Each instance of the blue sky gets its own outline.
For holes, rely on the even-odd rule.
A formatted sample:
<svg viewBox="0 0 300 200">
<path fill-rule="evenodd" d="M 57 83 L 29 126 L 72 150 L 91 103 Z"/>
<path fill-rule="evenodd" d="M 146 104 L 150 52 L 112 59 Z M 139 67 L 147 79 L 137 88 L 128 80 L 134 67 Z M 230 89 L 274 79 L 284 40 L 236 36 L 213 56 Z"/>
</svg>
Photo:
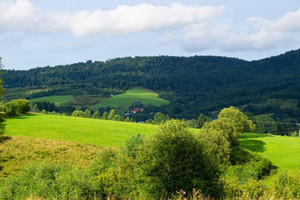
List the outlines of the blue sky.
<svg viewBox="0 0 300 200">
<path fill-rule="evenodd" d="M 27 69 L 36 67 L 51 66 L 93 60 L 104 61 L 111 58 L 131 56 L 168 55 L 186 56 L 199 55 L 213 55 L 235 57 L 248 60 L 254 60 L 280 54 L 287 51 L 300 48 L 300 0 L 294 0 L 193 0 L 179 0 L 169 1 L 147 0 L 143 1 L 131 0 L 112 0 L 108 1 L 94 0 L 0 0 L 0 56 L 5 69 Z"/>
</svg>

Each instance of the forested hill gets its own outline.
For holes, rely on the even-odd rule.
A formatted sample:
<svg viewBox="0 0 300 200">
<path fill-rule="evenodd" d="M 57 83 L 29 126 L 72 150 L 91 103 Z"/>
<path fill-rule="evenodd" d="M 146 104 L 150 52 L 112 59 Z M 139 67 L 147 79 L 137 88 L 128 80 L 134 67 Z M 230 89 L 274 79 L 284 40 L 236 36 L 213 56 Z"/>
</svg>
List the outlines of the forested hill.
<svg viewBox="0 0 300 200">
<path fill-rule="evenodd" d="M 200 113 L 208 113 L 230 105 L 238 106 L 245 111 L 250 111 L 255 114 L 272 113 L 283 119 L 290 119 L 299 120 L 300 100 L 300 50 L 296 50 L 277 56 L 261 60 L 250 62 L 233 58 L 210 56 L 178 57 L 168 56 L 124 58 L 118 58 L 102 62 L 97 62 L 88 61 L 84 63 L 80 63 L 50 67 L 37 68 L 24 71 L 10 70 L 3 70 L 3 77 L 5 86 L 8 90 L 19 87 L 51 86 L 53 88 L 58 85 L 72 88 L 81 87 L 87 87 L 86 92 L 95 94 L 106 88 L 114 88 L 122 91 L 129 88 L 139 86 L 159 92 L 162 97 L 170 101 L 170 105 L 162 107 L 164 112 L 172 116 L 189 118 L 197 116 Z M 72 89 L 64 90 L 66 89 L 54 90 L 52 92 L 48 90 L 49 94 L 62 93 L 66 94 L 72 92 Z M 90 84 L 95 87 L 97 91 L 91 91 Z"/>
</svg>

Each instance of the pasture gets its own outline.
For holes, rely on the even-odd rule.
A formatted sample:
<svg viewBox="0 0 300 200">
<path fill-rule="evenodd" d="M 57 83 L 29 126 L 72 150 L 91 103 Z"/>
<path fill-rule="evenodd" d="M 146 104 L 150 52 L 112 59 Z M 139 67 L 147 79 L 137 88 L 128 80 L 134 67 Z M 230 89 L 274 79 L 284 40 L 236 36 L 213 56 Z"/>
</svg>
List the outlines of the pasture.
<svg viewBox="0 0 300 200">
<path fill-rule="evenodd" d="M 160 106 L 164 104 L 168 104 L 170 102 L 159 97 L 158 93 L 156 93 L 152 91 L 139 88 L 134 88 L 129 90 L 128 90 L 124 93 L 117 95 L 114 96 L 104 100 L 99 103 L 92 106 L 90 107 L 93 109 L 110 106 L 111 107 L 122 107 L 127 106 L 137 101 L 139 101 L 143 104 L 147 105 L 151 103 L 151 104 L 156 106 Z"/>
<path fill-rule="evenodd" d="M 130 137 L 139 133 L 142 134 L 153 134 L 156 130 L 155 125 L 112 121 L 95 119 L 64 116 L 56 115 L 32 114 L 28 114 L 8 119 L 3 122 L 5 127 L 4 132 L 6 136 L 25 136 L 35 138 L 41 138 L 75 142 L 95 145 L 116 147 L 121 145 Z"/>
<path fill-rule="evenodd" d="M 240 141 L 240 145 L 244 148 L 248 149 L 255 152 L 271 161 L 275 166 L 277 166 L 279 171 L 286 170 L 300 170 L 300 137 L 274 136 L 276 135 L 264 134 L 246 133 L 242 135 Z"/>
</svg>

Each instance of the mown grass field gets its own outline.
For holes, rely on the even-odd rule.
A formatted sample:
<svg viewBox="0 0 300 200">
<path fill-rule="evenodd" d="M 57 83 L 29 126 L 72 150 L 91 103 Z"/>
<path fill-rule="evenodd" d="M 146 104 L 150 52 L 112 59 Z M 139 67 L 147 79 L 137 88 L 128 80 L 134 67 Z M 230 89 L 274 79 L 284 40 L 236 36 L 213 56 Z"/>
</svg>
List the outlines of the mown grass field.
<svg viewBox="0 0 300 200">
<path fill-rule="evenodd" d="M 169 103 L 169 101 L 159 98 L 158 94 L 149 90 L 142 89 L 138 88 L 132 88 L 134 89 L 127 90 L 125 93 L 117 95 L 114 96 L 104 100 L 99 103 L 92 106 L 90 107 L 93 109 L 110 106 L 111 107 L 120 107 L 127 106 L 135 102 L 135 101 L 139 101 L 143 104 L 149 104 L 151 103 L 153 105 L 158 106 Z"/>
<path fill-rule="evenodd" d="M 142 134 L 153 134 L 156 130 L 156 126 L 148 124 L 143 124 L 123 122 L 84 118 L 80 118 L 65 116 L 37 114 L 29 114 L 8 119 L 4 121 L 4 132 L 6 136 L 25 136 L 29 137 L 51 139 L 63 141 L 69 141 L 88 144 L 117 147 L 124 143 L 126 139 L 139 133 Z"/>
<path fill-rule="evenodd" d="M 45 101 L 52 102 L 56 104 L 62 104 L 67 102 L 73 99 L 73 96 L 71 95 L 56 95 L 54 96 L 48 96 L 37 98 L 35 98 L 30 100 L 31 103 L 38 101 Z"/>
<path fill-rule="evenodd" d="M 243 134 L 240 140 L 240 145 L 244 148 L 248 149 L 257 153 L 261 155 L 271 161 L 274 165 L 278 167 L 278 171 L 287 170 L 300 170 L 300 137 L 274 136 L 276 135 L 263 134 L 247 133 Z"/>
</svg>

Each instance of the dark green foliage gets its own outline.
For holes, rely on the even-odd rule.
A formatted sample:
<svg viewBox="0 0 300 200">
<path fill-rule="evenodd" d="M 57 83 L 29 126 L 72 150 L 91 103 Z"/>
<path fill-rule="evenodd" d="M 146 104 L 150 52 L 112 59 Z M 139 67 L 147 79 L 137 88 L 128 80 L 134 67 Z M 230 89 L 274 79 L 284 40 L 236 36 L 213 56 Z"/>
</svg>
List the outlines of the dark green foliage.
<svg viewBox="0 0 300 200">
<path fill-rule="evenodd" d="M 32 109 L 33 112 L 38 112 L 39 111 L 38 108 L 37 104 L 34 104 L 33 108 Z"/>
<path fill-rule="evenodd" d="M 160 124 L 170 119 L 171 118 L 167 115 L 162 114 L 164 113 L 158 112 L 157 112 L 154 117 L 154 118 L 151 122 L 154 124 Z"/>
<path fill-rule="evenodd" d="M 164 56 L 152 57 L 119 58 L 110 60 L 106 62 L 95 62 L 77 63 L 69 65 L 31 69 L 26 71 L 3 70 L 3 76 L 7 91 L 6 96 L 11 99 L 16 98 L 14 92 L 17 87 L 40 88 L 47 85 L 46 90 L 36 93 L 28 94 L 20 93 L 17 98 L 29 98 L 59 94 L 67 94 L 78 95 L 86 93 L 92 95 L 98 95 L 102 97 L 108 97 L 127 88 L 139 86 L 159 92 L 162 97 L 171 101 L 170 105 L 162 106 L 160 111 L 174 118 L 196 119 L 200 113 L 208 113 L 231 105 L 238 106 L 243 106 L 244 110 L 251 112 L 255 115 L 266 113 L 276 113 L 276 117 L 283 119 L 293 118 L 299 120 L 299 106 L 284 108 L 279 105 L 263 104 L 270 99 L 285 99 L 298 100 L 300 92 L 299 49 L 279 56 L 261 60 L 249 62 L 237 59 L 221 57 L 205 56 L 181 57 Z"/>
<path fill-rule="evenodd" d="M 198 117 L 198 128 L 201 128 L 205 123 L 210 121 L 210 118 L 209 117 L 204 115 L 204 114 L 201 113 Z"/>
<path fill-rule="evenodd" d="M 225 165 L 229 164 L 230 153 L 231 151 L 230 147 L 230 143 L 226 134 L 223 132 L 215 130 L 202 130 L 197 136 L 198 140 L 205 146 L 205 151 L 214 159 L 216 163 L 223 165 Z"/>
<path fill-rule="evenodd" d="M 12 100 L 12 101 L 5 104 L 4 107 L 4 111 L 7 116 L 13 116 L 17 114 L 23 114 L 27 113 L 30 109 L 30 105 L 28 101 L 28 100 L 23 99 L 20 99 L 16 100 Z"/>
<path fill-rule="evenodd" d="M 108 114 L 106 110 L 103 114 L 102 119 L 107 120 L 108 120 Z"/>
<path fill-rule="evenodd" d="M 213 121 L 205 124 L 204 125 L 201 130 L 203 132 L 217 131 L 222 133 L 225 138 L 227 139 L 230 144 L 230 146 L 235 146 L 239 145 L 239 137 L 241 134 L 241 132 L 238 132 L 235 124 L 232 120 L 225 118 L 220 118 L 218 119 Z"/>
<path fill-rule="evenodd" d="M 276 169 L 271 162 L 255 153 L 251 152 L 252 151 L 245 150 L 239 147 L 234 147 L 231 152 L 230 159 L 232 165 L 227 166 L 224 172 L 222 179 L 224 183 L 225 193 L 226 198 L 232 198 L 243 195 L 243 194 L 247 194 L 248 198 L 253 199 L 257 199 L 262 196 L 267 192 L 267 188 L 260 180 L 270 175 Z"/>
<path fill-rule="evenodd" d="M 87 118 L 91 118 L 92 116 L 92 114 L 90 110 L 88 109 L 86 109 L 83 113 L 83 117 Z"/>
<path fill-rule="evenodd" d="M 4 111 L 6 115 L 10 117 L 16 115 L 17 111 L 17 106 L 16 104 L 12 102 L 9 102 L 5 104 L 4 107 Z"/>
<path fill-rule="evenodd" d="M 101 115 L 99 111 L 98 111 L 94 112 L 94 114 L 92 116 L 93 119 L 100 119 L 101 117 Z"/>
<path fill-rule="evenodd" d="M 16 104 L 17 108 L 17 113 L 22 114 L 24 114 L 30 111 L 30 105 L 28 100 L 24 99 L 20 99 L 16 100 L 10 101 Z"/>
<path fill-rule="evenodd" d="M 132 137 L 125 142 L 125 145 L 123 149 L 122 147 L 123 153 L 123 154 L 129 157 L 131 157 L 135 159 L 140 151 L 141 151 L 145 140 L 145 136 L 140 134 L 136 134 L 138 135 Z"/>
<path fill-rule="evenodd" d="M 256 126 L 256 128 L 258 133 L 271 133 L 275 134 L 277 132 L 277 128 L 274 119 L 272 117 L 265 115 L 255 116 Z"/>
<path fill-rule="evenodd" d="M 181 121 L 171 120 L 161 125 L 157 133 L 153 137 L 153 139 L 146 141 L 141 154 L 138 158 L 142 176 L 145 177 L 145 187 L 147 188 L 147 192 L 154 197 L 159 198 L 163 191 L 166 195 L 175 194 L 176 191 L 183 190 L 188 193 L 192 192 L 193 188 L 200 189 L 204 195 L 219 196 L 222 191 L 218 181 L 219 173 L 217 166 L 213 163 L 205 152 L 203 145 L 199 143 L 195 137 L 191 134 Z"/>
</svg>

